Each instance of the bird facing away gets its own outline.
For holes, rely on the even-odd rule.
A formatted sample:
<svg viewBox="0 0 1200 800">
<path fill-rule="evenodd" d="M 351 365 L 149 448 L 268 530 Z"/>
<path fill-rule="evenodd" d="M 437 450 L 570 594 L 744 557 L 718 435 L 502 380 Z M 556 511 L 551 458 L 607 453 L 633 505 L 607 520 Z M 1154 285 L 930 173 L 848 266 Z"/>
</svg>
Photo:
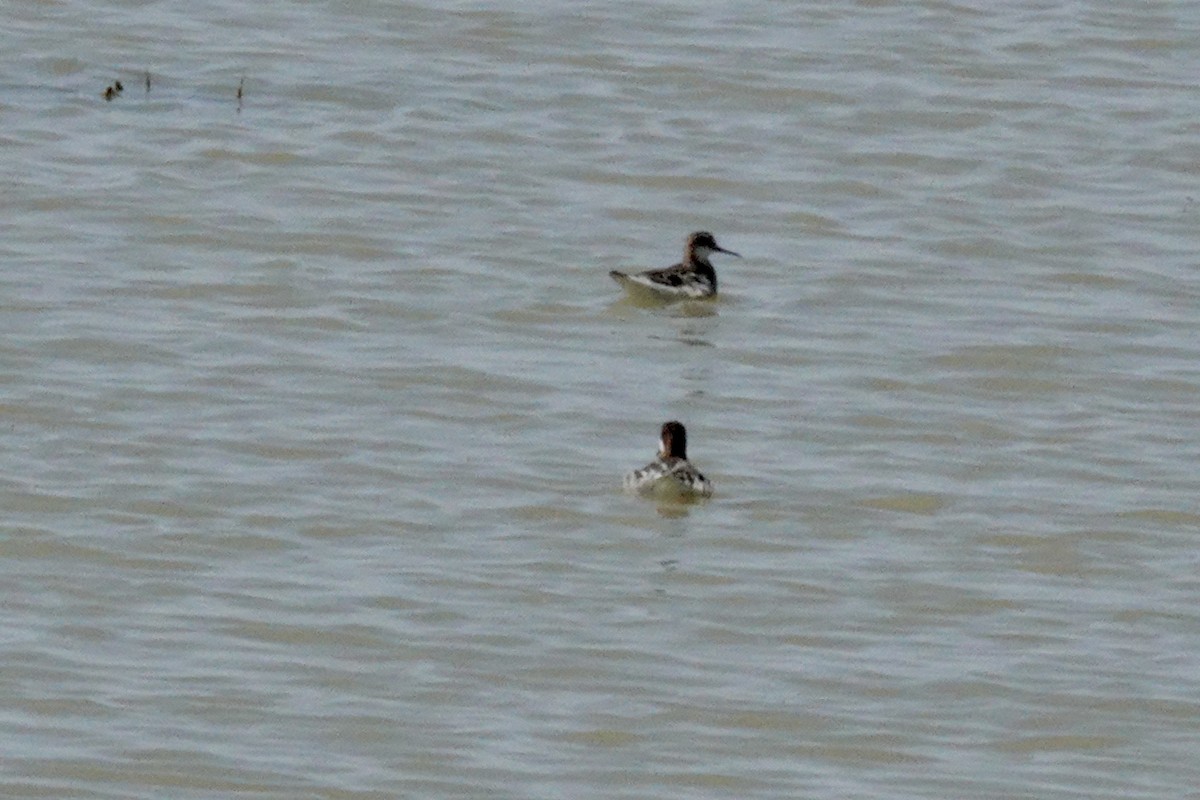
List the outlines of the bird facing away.
<svg viewBox="0 0 1200 800">
<path fill-rule="evenodd" d="M 669 421 L 662 425 L 659 452 L 655 460 L 643 468 L 628 473 L 623 480 L 625 489 L 642 494 L 657 494 L 662 493 L 689 496 L 710 497 L 715 487 L 686 459 L 687 436 L 685 427 L 679 421 Z"/>
<path fill-rule="evenodd" d="M 722 253 L 739 257 L 738 253 L 720 247 L 711 232 L 702 231 L 691 234 L 687 240 L 682 261 L 670 267 L 631 274 L 615 270 L 609 273 L 611 277 L 629 291 L 646 290 L 664 299 L 670 300 L 711 298 L 717 295 L 717 275 L 709 259 L 712 253 Z"/>
</svg>

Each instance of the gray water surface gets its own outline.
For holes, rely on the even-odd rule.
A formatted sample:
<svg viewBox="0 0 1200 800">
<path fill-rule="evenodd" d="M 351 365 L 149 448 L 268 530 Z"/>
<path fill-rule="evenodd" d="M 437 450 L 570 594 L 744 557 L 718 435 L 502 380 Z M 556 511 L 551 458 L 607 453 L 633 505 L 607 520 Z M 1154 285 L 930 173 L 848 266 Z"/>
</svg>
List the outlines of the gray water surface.
<svg viewBox="0 0 1200 800">
<path fill-rule="evenodd" d="M 0 32 L 0 598 L 0 796 L 29 798 L 1181 798 L 1199 786 L 1200 282 L 1197 271 L 1200 9 L 1187 3 L 599 3 L 62 3 L 16 3 Z M 723 295 L 715 304 L 648 308 L 624 301 L 606 271 L 666 266 L 698 228 L 745 257 L 717 261 Z M 685 421 L 693 459 L 718 486 L 712 502 L 663 507 L 621 493 L 621 474 L 650 460 L 662 421 Z"/>
</svg>

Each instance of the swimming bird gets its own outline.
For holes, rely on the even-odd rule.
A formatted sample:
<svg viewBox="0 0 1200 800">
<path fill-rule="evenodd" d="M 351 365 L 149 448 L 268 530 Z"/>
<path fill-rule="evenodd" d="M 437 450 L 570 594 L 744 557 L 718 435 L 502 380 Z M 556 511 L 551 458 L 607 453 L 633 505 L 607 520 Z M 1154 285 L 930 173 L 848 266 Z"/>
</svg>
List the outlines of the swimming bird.
<svg viewBox="0 0 1200 800">
<path fill-rule="evenodd" d="M 712 234 L 706 231 L 691 233 L 686 242 L 683 260 L 679 263 L 666 268 L 630 274 L 615 270 L 609 272 L 610 276 L 625 288 L 632 290 L 647 290 L 666 299 L 699 299 L 715 297 L 717 293 L 717 275 L 708 257 L 714 253 L 723 253 L 739 257 L 738 253 L 720 247 Z"/>
<path fill-rule="evenodd" d="M 687 495 L 712 496 L 714 489 L 713 484 L 688 461 L 686 452 L 687 436 L 685 427 L 679 421 L 668 421 L 662 425 L 659 452 L 657 458 L 645 467 L 628 473 L 623 480 L 625 489 L 643 494 L 649 494 L 663 492 Z"/>
</svg>

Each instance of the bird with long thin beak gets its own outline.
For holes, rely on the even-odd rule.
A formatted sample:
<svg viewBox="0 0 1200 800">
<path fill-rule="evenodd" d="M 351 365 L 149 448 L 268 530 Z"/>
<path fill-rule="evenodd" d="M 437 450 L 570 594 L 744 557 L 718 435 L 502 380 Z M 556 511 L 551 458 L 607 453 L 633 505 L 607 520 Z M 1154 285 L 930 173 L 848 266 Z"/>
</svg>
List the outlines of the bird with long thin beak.
<svg viewBox="0 0 1200 800">
<path fill-rule="evenodd" d="M 648 291 L 667 300 L 688 299 L 703 299 L 715 297 L 717 293 L 717 275 L 709 258 L 714 252 L 740 257 L 738 253 L 720 247 L 711 232 L 701 231 L 690 234 L 686 242 L 683 259 L 680 263 L 665 268 L 630 274 L 615 270 L 609 272 L 610 276 L 626 289 L 632 291 Z"/>
</svg>

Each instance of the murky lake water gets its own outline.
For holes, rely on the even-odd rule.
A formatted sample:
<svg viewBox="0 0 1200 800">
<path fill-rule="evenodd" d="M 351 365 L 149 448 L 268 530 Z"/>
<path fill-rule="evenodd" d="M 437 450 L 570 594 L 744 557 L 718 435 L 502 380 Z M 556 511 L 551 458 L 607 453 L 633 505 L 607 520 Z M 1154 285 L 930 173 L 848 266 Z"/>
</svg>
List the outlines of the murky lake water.
<svg viewBox="0 0 1200 800">
<path fill-rule="evenodd" d="M 104 4 L 16 3 L 0 36 L 0 315 L 2 691 L 0 794 L 6 797 L 1017 798 L 1184 798 L 1200 784 L 1200 611 L 1200 279 L 1197 272 L 1200 157 L 1200 10 L 1186 3 L 606 3 Z M 606 271 L 666 266 L 698 228 L 745 257 L 717 261 L 723 297 L 711 306 L 645 308 L 621 300 Z M 652 457 L 659 424 L 673 417 L 688 424 L 692 457 L 718 487 L 711 503 L 659 507 L 620 492 L 621 475 Z"/>
</svg>

